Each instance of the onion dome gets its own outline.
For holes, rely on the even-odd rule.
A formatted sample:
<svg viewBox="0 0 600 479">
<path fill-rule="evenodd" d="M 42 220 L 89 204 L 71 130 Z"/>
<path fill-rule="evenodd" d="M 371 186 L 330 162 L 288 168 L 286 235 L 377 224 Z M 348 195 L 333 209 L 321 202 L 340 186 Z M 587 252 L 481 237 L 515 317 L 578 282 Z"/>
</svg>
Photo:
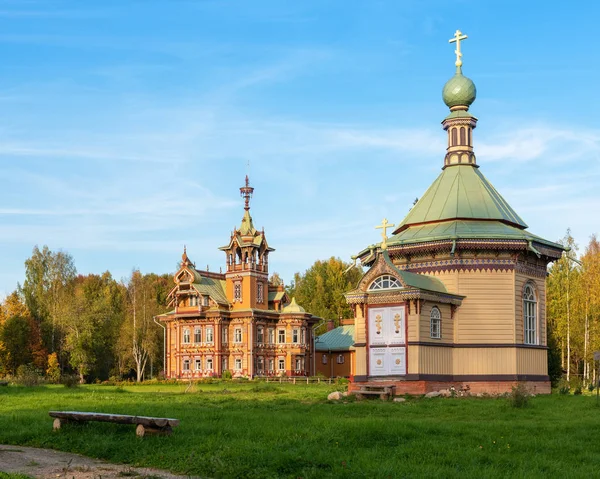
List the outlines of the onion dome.
<svg viewBox="0 0 600 479">
<path fill-rule="evenodd" d="M 285 313 L 305 313 L 305 309 L 298 305 L 294 297 L 291 302 L 291 303 L 284 307 L 282 312 Z"/>
<path fill-rule="evenodd" d="M 476 88 L 473 81 L 463 75 L 461 67 L 457 67 L 457 72 L 451 79 L 447 81 L 443 88 L 442 95 L 444 103 L 451 109 L 459 106 L 468 107 L 476 100 Z"/>
</svg>

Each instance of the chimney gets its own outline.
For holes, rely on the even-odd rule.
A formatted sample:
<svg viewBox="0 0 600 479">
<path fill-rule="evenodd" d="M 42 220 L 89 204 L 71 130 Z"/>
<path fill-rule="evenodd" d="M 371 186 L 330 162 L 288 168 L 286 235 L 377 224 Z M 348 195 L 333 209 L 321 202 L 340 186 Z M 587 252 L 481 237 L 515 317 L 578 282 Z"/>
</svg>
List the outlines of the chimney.
<svg viewBox="0 0 600 479">
<path fill-rule="evenodd" d="M 334 320 L 328 320 L 327 325 L 327 330 L 328 332 L 334 329 L 335 329 L 335 324 Z"/>
</svg>

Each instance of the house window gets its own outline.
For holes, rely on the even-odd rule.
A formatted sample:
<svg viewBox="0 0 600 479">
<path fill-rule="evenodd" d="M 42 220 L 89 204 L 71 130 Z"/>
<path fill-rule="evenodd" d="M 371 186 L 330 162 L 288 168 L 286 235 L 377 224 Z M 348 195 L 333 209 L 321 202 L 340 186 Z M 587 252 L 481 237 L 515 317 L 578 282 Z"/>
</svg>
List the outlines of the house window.
<svg viewBox="0 0 600 479">
<path fill-rule="evenodd" d="M 268 370 L 271 372 L 275 371 L 274 370 L 274 361 L 273 359 L 269 359 L 268 362 Z"/>
<path fill-rule="evenodd" d="M 257 329 L 257 343 L 262 344 L 264 340 L 264 328 L 261 326 L 260 325 Z"/>
<path fill-rule="evenodd" d="M 204 295 L 203 297 L 202 295 L 202 306 L 208 307 L 209 305 L 209 297 L 208 295 Z"/>
<path fill-rule="evenodd" d="M 190 363 L 189 359 L 185 359 L 184 361 L 183 359 L 183 371 L 189 371 L 190 369 Z"/>
<path fill-rule="evenodd" d="M 283 358 L 279 358 L 278 361 L 278 370 L 281 371 L 285 370 L 285 359 Z"/>
<path fill-rule="evenodd" d="M 294 328 L 292 334 L 293 332 L 292 342 L 295 344 L 297 344 L 299 340 L 299 330 Z"/>
<path fill-rule="evenodd" d="M 234 284 L 234 302 L 241 302 L 242 300 L 242 291 L 241 282 L 240 284 L 239 282 Z"/>
<path fill-rule="evenodd" d="M 295 371 L 299 373 L 302 369 L 302 361 L 300 357 L 297 357 L 295 360 Z"/>
<path fill-rule="evenodd" d="M 237 328 L 235 329 L 235 333 L 234 342 L 237 343 L 241 343 L 242 341 L 242 330 L 241 328 Z"/>
<path fill-rule="evenodd" d="M 524 329 L 524 340 L 525 344 L 537 344 L 537 301 L 535 291 L 531 284 L 527 284 L 524 289 L 523 294 Z"/>
<path fill-rule="evenodd" d="M 278 331 L 278 343 L 285 343 L 286 339 L 285 338 L 285 330 L 281 329 L 279 330 Z"/>
<path fill-rule="evenodd" d="M 208 327 L 206 330 L 206 342 L 209 343 L 213 343 L 214 340 L 213 335 L 213 329 L 212 327 Z"/>
<path fill-rule="evenodd" d="M 305 344 L 306 342 L 306 337 L 305 339 L 306 333 L 306 331 L 303 327 L 301 330 L 301 336 L 300 340 L 301 344 Z"/>
<path fill-rule="evenodd" d="M 223 325 L 222 328 L 221 332 L 222 338 L 221 337 L 223 345 L 228 343 L 228 329 L 227 325 Z"/>
<path fill-rule="evenodd" d="M 273 328 L 269 328 L 268 331 L 268 344 L 274 344 L 275 341 L 274 336 L 274 330 Z"/>
<path fill-rule="evenodd" d="M 241 371 L 242 369 L 242 359 L 240 358 L 236 358 L 235 361 L 235 370 L 237 371 Z"/>
<path fill-rule="evenodd" d="M 435 306 L 431 309 L 430 318 L 430 337 L 433 339 L 441 339 L 441 313 L 439 309 Z"/>
<path fill-rule="evenodd" d="M 228 361 L 227 357 L 222 357 L 221 361 L 221 365 L 222 371 L 226 371 L 228 368 Z"/>
<path fill-rule="evenodd" d="M 197 306 L 198 304 L 198 298 L 195 296 L 190 296 L 190 306 Z"/>
<path fill-rule="evenodd" d="M 371 290 L 382 290 L 398 288 L 402 288 L 402 286 L 398 279 L 390 275 L 382 275 L 374 280 L 371 284 L 368 289 Z"/>
<path fill-rule="evenodd" d="M 262 282 L 258 282 L 260 283 L 257 283 L 257 302 L 259 303 L 263 303 L 264 301 L 264 285 Z"/>
<path fill-rule="evenodd" d="M 197 371 L 201 371 L 202 367 L 202 360 L 200 359 L 195 359 L 195 363 L 194 361 L 195 366 L 195 370 Z"/>
<path fill-rule="evenodd" d="M 202 341 L 202 336 L 201 329 L 200 327 L 196 327 L 194 330 L 194 343 L 201 343 Z"/>
<path fill-rule="evenodd" d="M 258 357 L 257 362 L 257 370 L 258 374 L 263 374 L 264 372 L 264 358 L 262 357 Z"/>
<path fill-rule="evenodd" d="M 327 354 L 323 354 L 322 357 L 322 364 L 325 364 L 323 365 L 327 364 Z"/>
<path fill-rule="evenodd" d="M 345 360 L 344 355 L 342 354 L 338 354 L 337 359 L 337 364 L 344 364 Z"/>
<path fill-rule="evenodd" d="M 190 330 L 188 329 L 184 329 L 183 334 L 183 343 L 185 344 L 189 344 L 190 342 Z"/>
<path fill-rule="evenodd" d="M 207 370 L 212 371 L 213 369 L 213 359 L 211 358 L 207 358 L 206 362 L 206 366 Z"/>
</svg>

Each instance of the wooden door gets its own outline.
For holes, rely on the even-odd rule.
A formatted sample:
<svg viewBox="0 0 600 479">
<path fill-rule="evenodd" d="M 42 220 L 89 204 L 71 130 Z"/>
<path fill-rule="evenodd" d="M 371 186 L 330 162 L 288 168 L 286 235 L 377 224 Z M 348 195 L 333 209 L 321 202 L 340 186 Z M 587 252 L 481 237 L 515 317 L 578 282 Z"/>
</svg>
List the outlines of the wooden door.
<svg viewBox="0 0 600 479">
<path fill-rule="evenodd" d="M 374 376 L 397 376 L 406 374 L 405 317 L 405 306 L 395 306 L 369 309 L 368 327 L 370 366 L 369 375 Z"/>
</svg>

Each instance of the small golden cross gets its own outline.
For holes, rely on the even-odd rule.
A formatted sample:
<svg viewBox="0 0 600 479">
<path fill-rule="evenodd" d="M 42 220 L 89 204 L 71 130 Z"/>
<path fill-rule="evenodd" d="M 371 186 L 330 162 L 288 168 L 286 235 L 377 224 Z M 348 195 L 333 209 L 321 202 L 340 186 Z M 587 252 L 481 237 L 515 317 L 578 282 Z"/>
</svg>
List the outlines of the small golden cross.
<svg viewBox="0 0 600 479">
<path fill-rule="evenodd" d="M 462 54 L 460 48 L 460 41 L 463 40 L 467 39 L 468 37 L 467 35 L 463 35 L 461 31 L 457 30 L 454 35 L 454 38 L 449 40 L 449 43 L 453 43 L 456 42 L 456 48 L 455 52 L 457 56 L 455 64 L 458 67 L 462 66 L 462 59 L 461 61 Z"/>
<path fill-rule="evenodd" d="M 376 318 L 375 322 L 376 324 L 376 330 L 377 328 L 376 334 L 380 334 L 381 333 L 382 325 L 381 327 L 382 319 L 381 315 L 377 315 Z"/>
<path fill-rule="evenodd" d="M 383 250 L 387 249 L 387 229 L 395 226 L 394 224 L 390 224 L 387 219 L 388 218 L 384 218 L 381 225 L 377 226 L 376 225 L 376 229 L 382 229 L 382 236 L 383 240 L 381 244 L 381 249 Z"/>
</svg>

